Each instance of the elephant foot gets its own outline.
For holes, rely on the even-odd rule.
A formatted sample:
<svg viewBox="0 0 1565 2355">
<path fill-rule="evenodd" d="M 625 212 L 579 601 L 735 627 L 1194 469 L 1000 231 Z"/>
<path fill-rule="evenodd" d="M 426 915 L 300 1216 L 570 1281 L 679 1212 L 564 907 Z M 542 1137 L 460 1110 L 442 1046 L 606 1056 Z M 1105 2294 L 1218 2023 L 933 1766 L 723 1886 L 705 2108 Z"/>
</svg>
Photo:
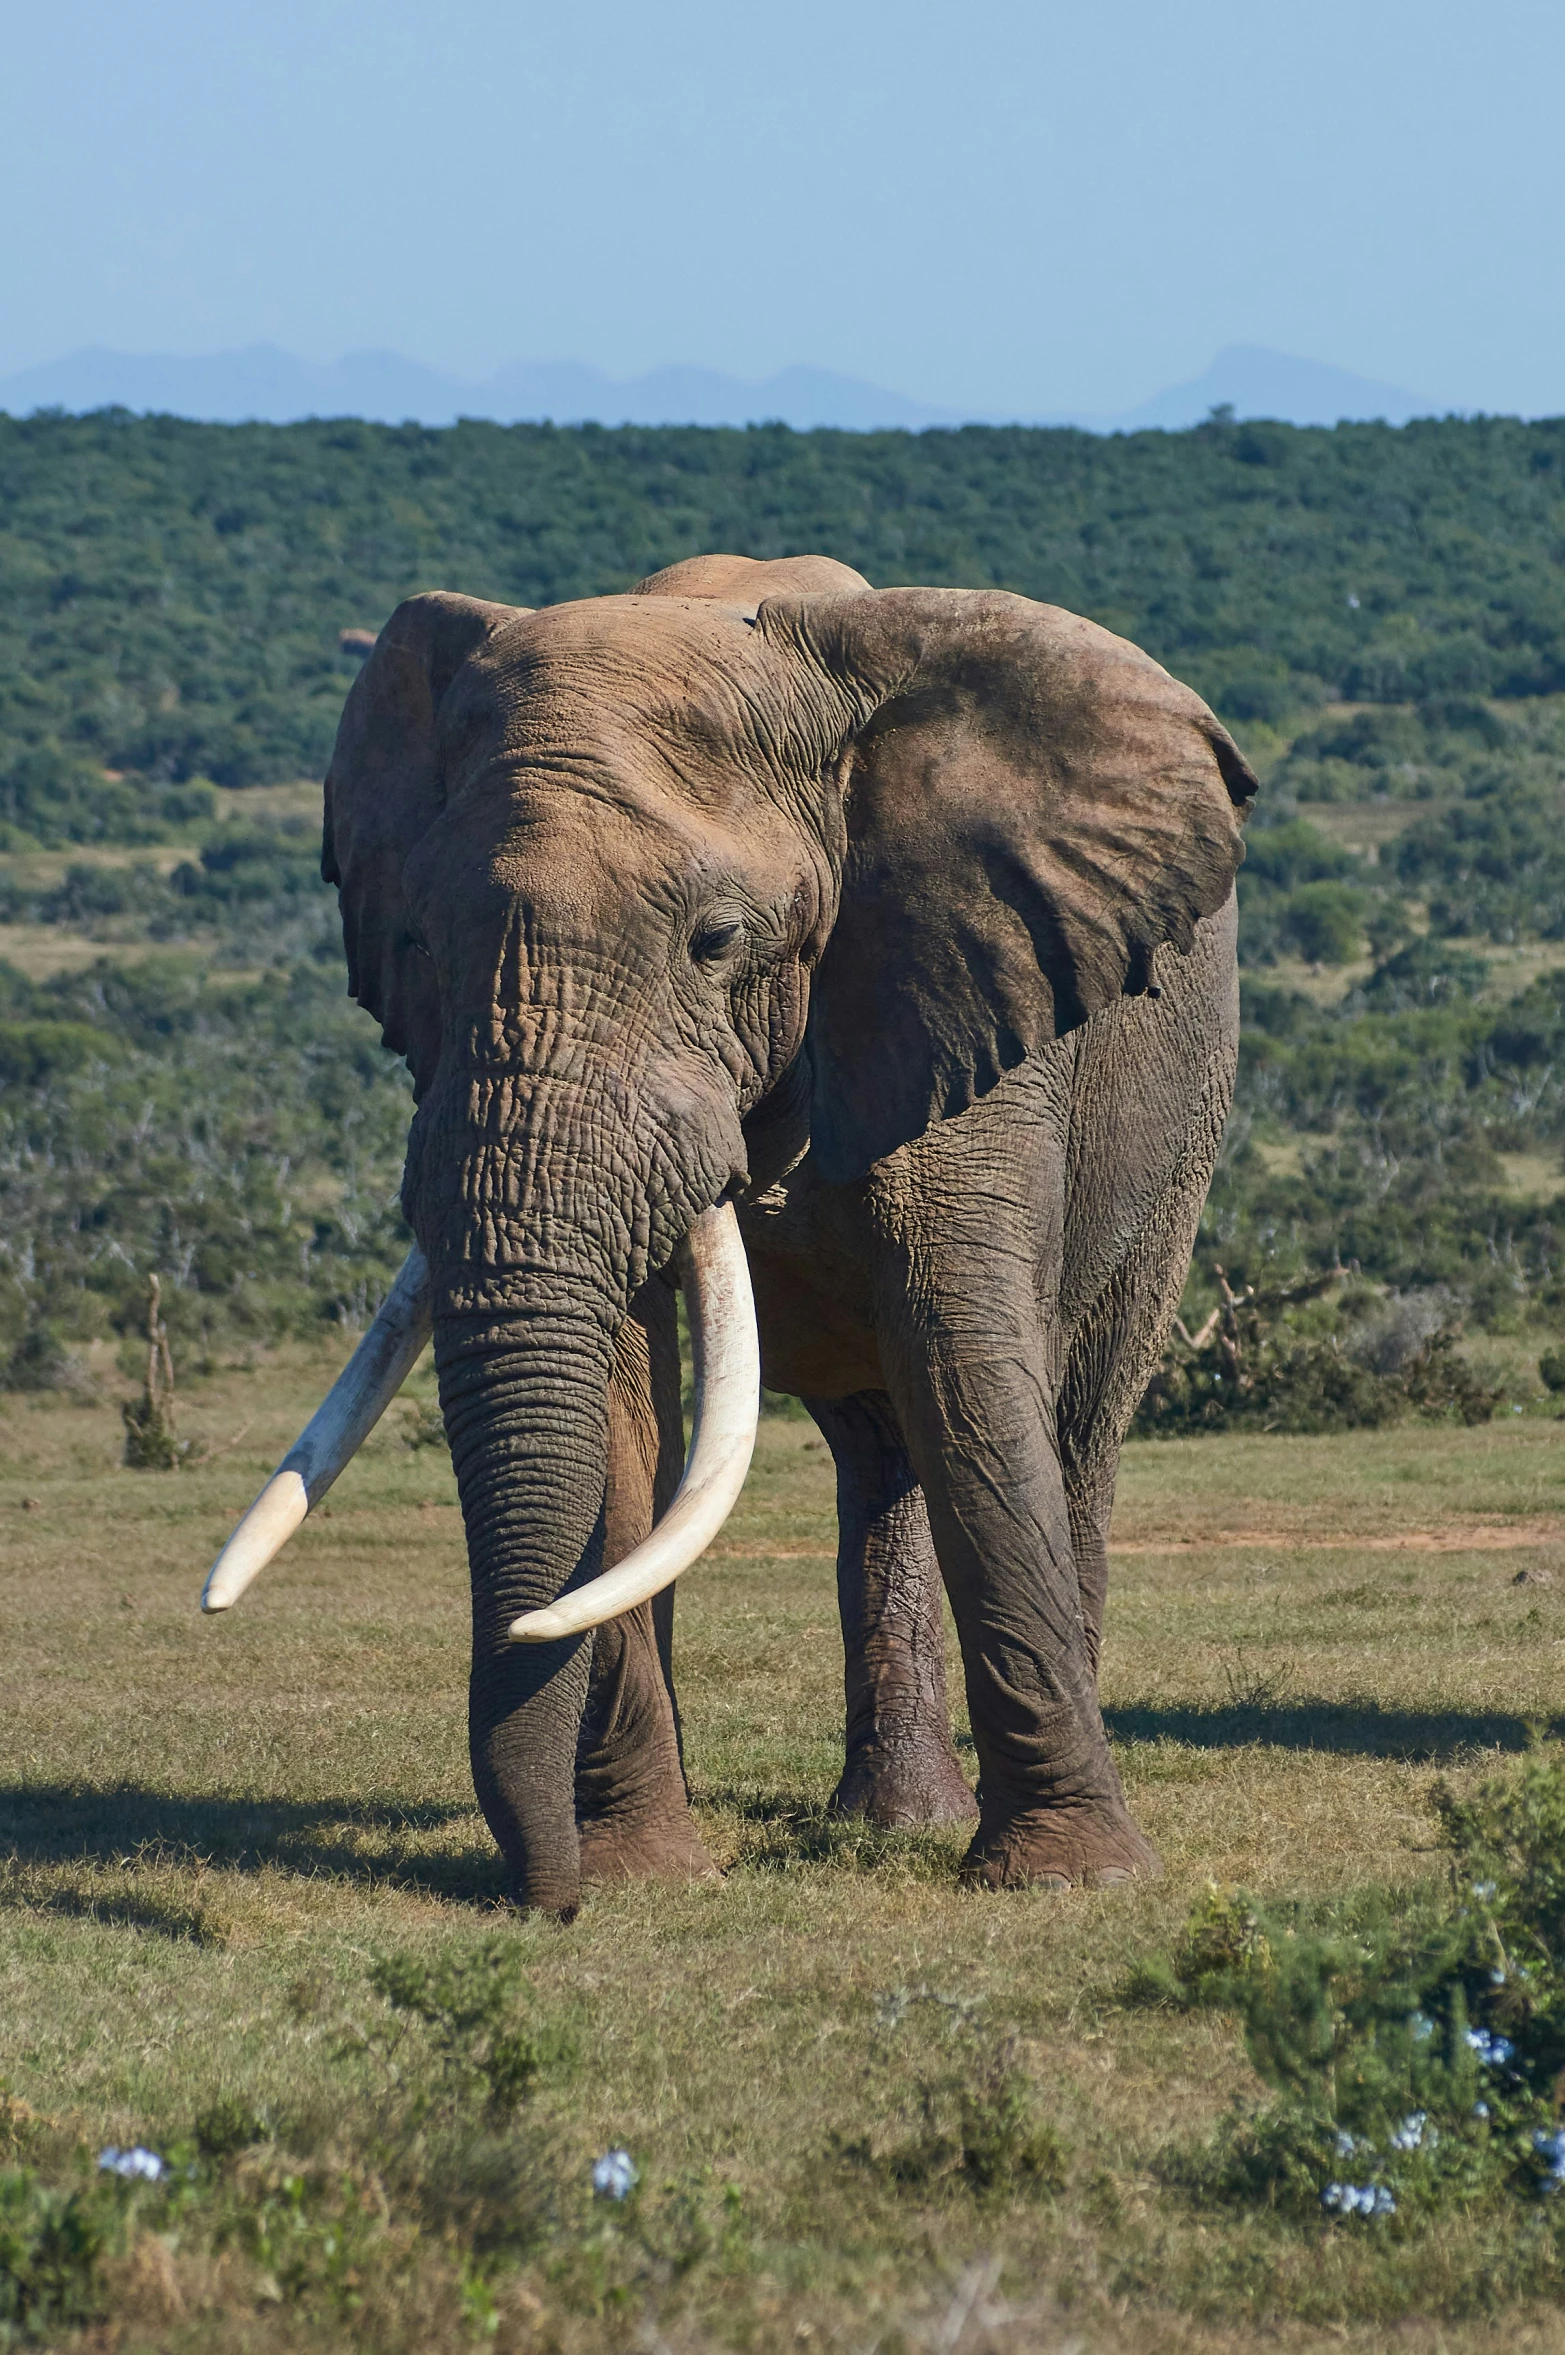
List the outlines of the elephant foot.
<svg viewBox="0 0 1565 2355">
<path fill-rule="evenodd" d="M 933 1739 L 867 1748 L 851 1755 L 829 1805 L 833 1815 L 862 1819 L 884 1829 L 973 1821 L 978 1813 L 976 1800 L 948 1743 Z"/>
<path fill-rule="evenodd" d="M 673 1817 L 629 1818 L 606 1815 L 585 1821 L 579 1826 L 582 1885 L 606 1886 L 632 1879 L 709 1880 L 720 1877 L 687 1812 Z"/>
<path fill-rule="evenodd" d="M 989 1828 L 981 1828 L 962 1863 L 962 1878 L 970 1884 L 992 1888 L 1042 1887 L 1061 1891 L 1074 1887 L 1107 1887 L 1162 1874 L 1161 1858 L 1121 1803 L 1069 1803 L 1021 1812 Z"/>
</svg>

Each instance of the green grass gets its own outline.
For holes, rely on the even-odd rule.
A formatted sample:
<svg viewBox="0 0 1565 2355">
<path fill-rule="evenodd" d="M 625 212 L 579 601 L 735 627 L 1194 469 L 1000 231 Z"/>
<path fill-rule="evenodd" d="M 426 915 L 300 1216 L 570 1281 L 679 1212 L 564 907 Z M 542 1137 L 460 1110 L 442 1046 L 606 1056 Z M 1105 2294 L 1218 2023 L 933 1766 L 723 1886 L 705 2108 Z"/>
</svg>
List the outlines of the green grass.
<svg viewBox="0 0 1565 2355">
<path fill-rule="evenodd" d="M 179 2144 L 218 2101 L 251 2115 L 249 2150 L 192 2157 L 198 2177 L 177 2195 L 87 2193 L 107 2221 L 98 2344 L 124 2349 L 749 2347 L 1158 2350 L 1340 2346 L 1565 2348 L 1551 2236 L 1478 2212 L 1400 2234 L 1203 2207 L 1167 2162 L 1260 2093 L 1230 2019 L 1120 2008 L 1126 1965 L 1167 1946 L 1210 1876 L 1278 1896 L 1402 1884 L 1431 1869 L 1430 1782 L 1491 1769 L 1560 1709 L 1565 1639 L 1565 1436 L 1542 1409 L 1488 1428 L 1149 1444 L 1128 1451 L 1103 1683 L 1130 1799 L 1167 1860 L 1165 1880 L 1128 1894 L 976 1895 L 956 1886 L 957 1835 L 875 1835 L 825 1818 L 841 1733 L 829 1459 L 805 1422 L 768 1419 L 747 1494 L 716 1553 L 683 1582 L 677 1647 L 692 1778 L 721 1883 L 599 1893 L 570 1928 L 513 1916 L 468 1784 L 464 1719 L 465 1560 L 445 1454 L 400 1444 L 401 1408 L 238 1612 L 204 1623 L 194 1609 L 206 1563 L 318 1394 L 328 1367 L 299 1353 L 201 1386 L 184 1427 L 225 1452 L 178 1476 L 121 1471 L 116 1405 L 7 1399 L 0 1422 L 0 2064 L 17 2158 L 61 2191 L 85 2185 L 101 2143 Z M 525 2099 L 502 2117 L 420 2023 L 388 2008 L 369 1977 L 385 1956 L 460 1967 L 496 1941 L 541 2063 Z M 627 2211 L 590 2200 L 591 2159 L 616 2144 L 634 2153 L 643 2185 Z M 958 2161 L 968 2115 L 988 2160 Z"/>
</svg>

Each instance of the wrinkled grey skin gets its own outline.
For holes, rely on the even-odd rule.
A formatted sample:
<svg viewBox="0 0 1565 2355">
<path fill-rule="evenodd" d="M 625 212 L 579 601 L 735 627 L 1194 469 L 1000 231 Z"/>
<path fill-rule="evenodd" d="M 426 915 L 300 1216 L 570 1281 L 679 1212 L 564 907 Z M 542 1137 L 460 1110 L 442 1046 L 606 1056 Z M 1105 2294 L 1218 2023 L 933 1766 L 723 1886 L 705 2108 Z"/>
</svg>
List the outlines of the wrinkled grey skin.
<svg viewBox="0 0 1565 2355">
<path fill-rule="evenodd" d="M 1236 1021 L 1231 888 L 1253 777 L 1206 707 L 1133 649 L 1073 617 L 1011 597 L 920 590 L 877 592 L 829 561 L 707 558 L 657 577 L 637 594 L 526 614 L 449 595 L 413 599 L 393 617 L 350 696 L 328 782 L 324 872 L 339 884 L 352 989 L 413 1068 L 417 1096 L 403 1204 L 433 1271 L 437 1373 L 464 1514 L 473 1587 L 472 1754 L 476 1790 L 522 1901 L 569 1915 L 585 1878 L 705 1868 L 686 1804 L 669 1665 L 671 1598 L 567 1644 L 510 1647 L 508 1623 L 629 1550 L 670 1495 L 681 1447 L 669 1263 L 692 1219 L 722 1197 L 738 1201 L 756 1280 L 766 1380 L 806 1397 L 838 1460 L 849 1723 L 841 1806 L 899 1822 L 973 1812 L 950 1742 L 939 1647 L 938 1575 L 955 1611 L 980 1769 L 981 1809 L 967 1870 L 996 1884 L 1111 1880 L 1156 1864 L 1124 1806 L 1096 1703 L 1107 1522 L 1120 1439 L 1173 1311 L 1232 1086 Z"/>
<path fill-rule="evenodd" d="M 975 1106 L 887 1158 L 856 1187 L 822 1186 L 805 1165 L 741 1213 L 759 1296 L 766 1382 L 805 1397 L 838 1462 L 839 1588 L 846 1642 L 848 1758 L 837 1804 L 885 1825 L 959 1819 L 975 1812 L 951 1744 L 941 1675 L 940 1572 L 955 1612 L 984 1803 L 966 1869 L 989 1883 L 1112 1881 L 1156 1864 L 1125 1808 L 1097 1709 L 1096 1682 L 1107 1580 L 1106 1545 L 1121 1443 L 1175 1313 L 1231 1094 L 1239 1028 L 1232 903 L 1200 926 L 1191 955 L 1156 960 L 1160 997 L 1127 999 L 1031 1057 Z"/>
</svg>

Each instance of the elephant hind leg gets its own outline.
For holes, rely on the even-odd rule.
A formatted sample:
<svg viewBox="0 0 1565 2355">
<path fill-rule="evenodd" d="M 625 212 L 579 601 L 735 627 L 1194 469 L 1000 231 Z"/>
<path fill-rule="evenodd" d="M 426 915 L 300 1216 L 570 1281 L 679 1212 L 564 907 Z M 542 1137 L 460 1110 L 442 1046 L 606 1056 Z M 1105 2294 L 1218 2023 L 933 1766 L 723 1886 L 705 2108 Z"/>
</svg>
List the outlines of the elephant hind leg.
<svg viewBox="0 0 1565 2355">
<path fill-rule="evenodd" d="M 1095 1676 L 1101 1654 L 1108 1575 L 1108 1546 L 1122 1444 L 1167 1342 L 1187 1276 L 1220 1132 L 1221 1110 L 1198 1098 L 1182 1151 L 1119 1249 L 1094 1297 L 1073 1302 L 1057 1412 L 1059 1444 L 1086 1637 Z M 1078 1260 L 1102 1257 L 1077 1246 Z"/>
<path fill-rule="evenodd" d="M 578 1744 L 575 1793 L 583 1881 L 599 1883 L 641 1876 L 707 1877 L 715 1870 L 690 1817 L 672 1675 L 672 1592 L 595 1630 L 587 1701 Z M 604 1563 L 611 1566 L 642 1540 L 674 1494 L 682 1458 L 678 1353 L 673 1295 L 655 1280 L 636 1299 L 619 1338 L 610 1385 Z"/>
<path fill-rule="evenodd" d="M 981 1818 L 962 1869 L 967 1879 L 998 1887 L 1106 1884 L 1158 1871 L 1157 1856 L 1129 1814 L 1101 1720 L 1057 1434 L 1057 1395 L 1062 1343 L 1057 1297 L 1069 1103 L 1063 1054 L 1049 1055 L 1013 1074 L 961 1117 L 939 1125 L 877 1167 L 871 1197 L 872 1271 L 881 1366 L 928 1503 L 929 1521 L 960 1641 L 980 1777 Z"/>
<path fill-rule="evenodd" d="M 978 1809 L 952 1745 L 946 1686 L 941 1580 L 923 1499 L 888 1396 L 868 1390 L 841 1400 L 806 1400 L 807 1407 L 833 1452 L 837 1475 L 839 1527 L 838 1584 L 845 1659 L 846 1763 L 832 1802 L 834 1812 L 890 1827 L 973 1820 Z"/>
</svg>

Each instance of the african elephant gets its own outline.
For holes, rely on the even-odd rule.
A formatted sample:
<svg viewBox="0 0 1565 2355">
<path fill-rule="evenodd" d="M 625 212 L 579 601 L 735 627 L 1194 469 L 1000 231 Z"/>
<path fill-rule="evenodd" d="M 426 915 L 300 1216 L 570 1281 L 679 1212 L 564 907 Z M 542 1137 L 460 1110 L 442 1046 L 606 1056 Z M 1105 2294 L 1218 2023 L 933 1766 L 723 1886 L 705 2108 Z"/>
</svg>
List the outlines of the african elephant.
<svg viewBox="0 0 1565 2355">
<path fill-rule="evenodd" d="M 402 1202 L 419 1247 L 375 1330 L 212 1574 L 209 1608 L 229 1603 L 315 1499 L 394 1392 L 430 1324 L 473 1581 L 470 1745 L 476 1792 L 522 1901 L 569 1915 L 586 1877 L 707 1867 L 687 1806 L 670 1665 L 673 1574 L 709 1541 L 742 1476 L 755 1426 L 755 1327 L 766 1383 L 804 1398 L 836 1457 L 849 1735 L 839 1805 L 890 1823 L 978 1815 L 964 1870 L 987 1884 L 1110 1882 L 1157 1866 L 1123 1799 L 1096 1699 L 1108 1522 L 1121 1440 L 1174 1312 L 1231 1093 L 1237 1032 L 1233 883 L 1255 777 L 1210 711 L 1147 656 L 1088 621 L 1009 593 L 872 588 L 835 561 L 707 556 L 654 576 L 633 591 L 532 612 L 441 593 L 399 607 L 349 693 L 326 788 L 324 875 L 339 887 L 351 991 L 412 1068 L 416 1097 Z M 951 1746 L 942 1669 L 939 1580 L 957 1625 L 980 1775 L 977 1809 Z M 685 1281 L 709 1397 L 683 1486 L 673 1273 Z"/>
</svg>

